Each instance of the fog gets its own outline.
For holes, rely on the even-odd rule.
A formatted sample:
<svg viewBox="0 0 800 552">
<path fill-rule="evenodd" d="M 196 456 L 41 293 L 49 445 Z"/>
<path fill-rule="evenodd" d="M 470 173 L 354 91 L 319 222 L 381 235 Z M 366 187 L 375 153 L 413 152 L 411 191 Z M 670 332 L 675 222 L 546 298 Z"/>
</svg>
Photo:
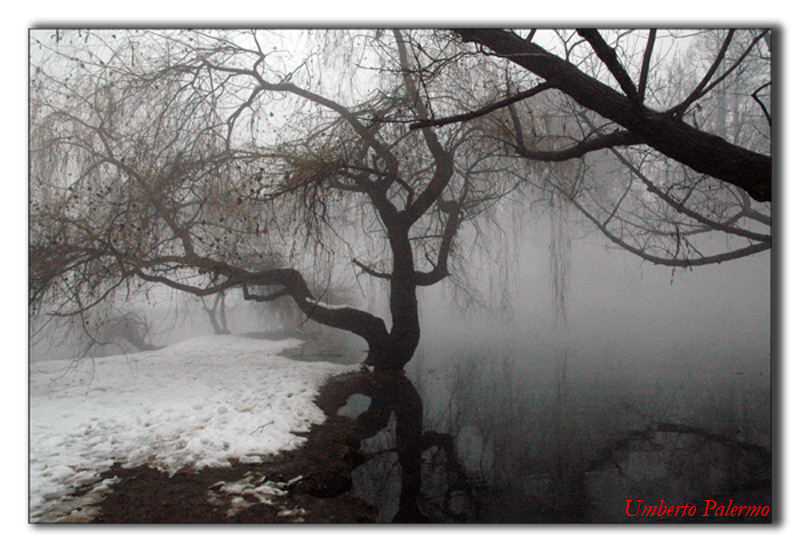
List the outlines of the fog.
<svg viewBox="0 0 800 552">
<path fill-rule="evenodd" d="M 320 457 L 339 459 L 337 493 L 363 501 L 381 522 L 631 522 L 630 502 L 700 505 L 721 499 L 766 507 L 771 503 L 771 54 L 770 29 L 510 31 L 499 29 L 323 31 L 303 33 L 262 30 L 84 30 L 32 32 L 30 250 L 31 361 L 67 359 L 65 374 L 87 359 L 121 355 L 125 362 L 192 338 L 233 334 L 229 342 L 254 352 L 260 340 L 298 339 L 300 346 L 273 349 L 301 364 L 322 360 L 340 365 L 317 399 L 328 420 L 316 425 L 299 451 L 300 465 Z M 277 482 L 283 490 L 312 473 L 299 472 Z M 299 470 L 295 458 L 291 468 L 259 465 L 265 473 Z M 211 337 L 197 342 L 219 354 Z"/>
<path fill-rule="evenodd" d="M 451 305 L 443 294 L 424 296 L 425 348 L 445 355 L 463 343 L 513 344 L 532 354 L 532 362 L 563 344 L 584 377 L 599 376 L 633 382 L 676 381 L 690 376 L 694 384 L 714 384 L 729 380 L 737 374 L 769 380 L 770 352 L 770 257 L 768 253 L 727 263 L 688 270 L 653 266 L 606 244 L 596 234 L 572 240 L 566 302 L 566 324 L 556 319 L 548 256 L 547 228 L 538 228 L 522 241 L 511 309 L 474 312 Z"/>
<path fill-rule="evenodd" d="M 699 498 L 698 487 L 709 473 L 682 470 L 665 479 L 658 464 L 675 458 L 680 447 L 667 448 L 656 458 L 646 458 L 640 467 L 624 465 L 624 481 L 637 480 L 639 486 L 626 492 L 621 481 L 597 483 L 604 470 L 596 465 L 610 442 L 654 424 L 682 424 L 739 442 L 771 448 L 770 355 L 770 255 L 766 254 L 692 270 L 656 267 L 614 248 L 576 222 L 571 229 L 564 318 L 558 316 L 550 266 L 549 222 L 538 220 L 516 239 L 515 254 L 499 264 L 468 267 L 482 278 L 494 274 L 501 288 L 482 292 L 477 281 L 470 301 L 445 284 L 421 292 L 422 342 L 406 372 L 422 398 L 424 427 L 453 436 L 460 462 L 481 481 L 491 483 L 491 494 L 470 497 L 484 509 L 471 520 L 534 521 L 575 520 L 616 522 L 624 519 L 613 501 L 636 496 L 657 500 L 666 496 L 668 479 L 677 501 L 687 494 Z M 301 317 L 286 303 L 283 318 L 274 309 L 252 306 L 232 293 L 227 298 L 228 326 L 233 334 L 278 336 L 289 334 L 313 341 L 323 336 L 325 357 L 337 362 L 360 362 L 365 352 L 363 342 L 348 333 L 327 329 Z M 198 300 L 160 290 L 148 301 L 134 306 L 153 321 L 152 343 L 162 345 L 213 333 Z M 401 470 L 395 457 L 373 461 L 355 473 L 355 493 L 379 505 L 383 521 L 391 521 L 397 510 Z M 600 473 L 584 483 L 580 496 L 590 495 L 577 518 L 569 504 L 577 491 L 568 488 L 575 473 Z M 719 453 L 700 440 L 693 445 L 692 460 L 714 466 Z M 393 426 L 364 442 L 364 450 L 381 449 L 393 441 Z M 115 354 L 130 349 L 120 343 L 96 350 L 95 354 Z M 40 345 L 34 348 L 34 359 L 55 356 Z M 658 482 L 654 491 L 641 491 L 642 482 Z M 524 513 L 532 495 L 539 497 L 533 511 Z M 68 357 L 79 349 L 65 346 L 59 355 Z M 381 304 L 381 297 L 361 298 L 366 303 Z M 436 478 L 434 472 L 423 485 L 423 492 Z M 550 488 L 559 473 L 561 489 Z M 527 481 L 528 489 L 520 492 L 519 481 Z M 725 485 L 707 491 L 718 493 Z"/>
</svg>

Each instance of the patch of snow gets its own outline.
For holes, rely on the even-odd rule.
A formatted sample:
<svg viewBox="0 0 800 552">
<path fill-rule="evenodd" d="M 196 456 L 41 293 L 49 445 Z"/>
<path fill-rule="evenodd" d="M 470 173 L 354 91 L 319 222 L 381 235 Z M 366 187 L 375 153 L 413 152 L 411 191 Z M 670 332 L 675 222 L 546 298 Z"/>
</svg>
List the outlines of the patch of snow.
<svg viewBox="0 0 800 552">
<path fill-rule="evenodd" d="M 79 496 L 69 497 L 56 503 L 39 517 L 38 521 L 49 523 L 87 523 L 93 520 L 99 513 L 96 506 L 111 489 L 112 485 L 119 481 L 118 476 L 96 482 L 89 490 Z"/>
<path fill-rule="evenodd" d="M 263 475 L 247 472 L 242 480 L 230 482 L 221 481 L 213 485 L 209 493 L 209 502 L 214 505 L 221 506 L 226 504 L 226 498 L 230 506 L 225 514 L 229 517 L 233 517 L 239 512 L 259 503 L 272 505 L 275 498 L 281 497 L 287 494 L 286 487 L 290 484 L 286 483 L 267 481 Z"/>
<path fill-rule="evenodd" d="M 174 473 L 180 469 L 230 465 L 232 459 L 248 461 L 299 446 L 305 439 L 295 434 L 309 430 L 312 424 L 324 422 L 324 414 L 312 403 L 318 389 L 330 376 L 358 368 L 322 362 L 302 362 L 278 356 L 282 351 L 300 345 L 300 340 L 267 341 L 234 336 L 208 336 L 184 341 L 160 350 L 77 361 L 52 361 L 31 363 L 30 371 L 30 508 L 32 521 L 40 521 L 76 487 L 98 479 L 98 474 L 118 461 L 127 466 L 146 464 Z"/>
<path fill-rule="evenodd" d="M 263 461 L 262 457 L 255 455 L 250 456 L 244 455 L 238 458 L 239 462 L 246 464 L 257 464 Z"/>
<path fill-rule="evenodd" d="M 276 515 L 279 517 L 296 517 L 300 516 L 298 520 L 292 520 L 301 522 L 304 521 L 304 518 L 300 517 L 308 514 L 308 511 L 302 508 L 296 508 L 294 509 L 286 509 L 281 511 Z"/>
<path fill-rule="evenodd" d="M 351 306 L 346 304 L 333 305 L 317 300 L 307 298 L 306 301 L 307 303 L 331 310 L 355 309 Z"/>
</svg>

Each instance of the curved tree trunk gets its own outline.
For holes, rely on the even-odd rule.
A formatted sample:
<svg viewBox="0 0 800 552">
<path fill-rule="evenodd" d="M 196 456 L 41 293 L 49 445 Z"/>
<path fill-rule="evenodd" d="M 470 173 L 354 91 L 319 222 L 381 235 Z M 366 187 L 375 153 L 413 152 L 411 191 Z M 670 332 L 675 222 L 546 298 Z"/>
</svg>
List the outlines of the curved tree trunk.
<svg viewBox="0 0 800 552">
<path fill-rule="evenodd" d="M 420 335 L 419 308 L 417 300 L 413 254 L 406 227 L 389 230 L 390 242 L 394 259 L 394 265 L 390 283 L 390 310 L 392 318 L 392 326 L 386 345 L 375 354 L 375 370 L 401 371 L 411 359 L 419 343 Z"/>
<path fill-rule="evenodd" d="M 404 377 L 393 382 L 392 390 L 394 394 L 393 409 L 397 417 L 396 432 L 396 443 L 399 462 L 401 466 L 401 490 L 399 500 L 399 509 L 393 521 L 405 523 L 416 523 L 429 521 L 419 510 L 419 499 L 422 485 L 423 419 L 423 407 L 421 397 L 411 381 Z"/>
<path fill-rule="evenodd" d="M 375 374 L 367 386 L 358 391 L 370 397 L 371 401 L 369 408 L 358 416 L 355 436 L 360 442 L 370 438 L 389 425 L 391 413 L 396 415 L 395 436 L 395 444 L 401 471 L 401 485 L 398 510 L 393 519 L 394 522 L 407 523 L 417 523 L 430 521 L 420 512 L 419 501 L 422 485 L 422 451 L 437 444 L 425 439 L 423 435 L 423 405 L 421 397 L 411 381 L 400 372 L 381 372 Z"/>
</svg>

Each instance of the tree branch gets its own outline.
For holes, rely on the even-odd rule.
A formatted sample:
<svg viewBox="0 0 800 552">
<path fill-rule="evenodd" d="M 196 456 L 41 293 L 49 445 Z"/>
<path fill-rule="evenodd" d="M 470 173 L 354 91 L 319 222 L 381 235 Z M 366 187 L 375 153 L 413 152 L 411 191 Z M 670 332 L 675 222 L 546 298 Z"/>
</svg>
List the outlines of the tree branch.
<svg viewBox="0 0 800 552">
<path fill-rule="evenodd" d="M 438 127 L 443 126 L 457 122 L 462 122 L 474 119 L 523 100 L 534 96 L 546 90 L 554 88 L 554 84 L 547 81 L 536 86 L 475 110 L 460 114 L 442 118 L 434 119 L 428 119 L 415 122 L 409 125 L 410 130 L 428 127 Z"/>
<path fill-rule="evenodd" d="M 678 212 L 685 215 L 710 228 L 730 234 L 738 235 L 749 239 L 770 244 L 771 242 L 771 236 L 766 234 L 761 234 L 710 219 L 694 210 L 686 207 L 683 202 L 679 202 L 658 187 L 635 166 L 631 162 L 618 152 L 612 148 L 612 153 L 644 183 L 648 190 Z"/>
<path fill-rule="evenodd" d="M 622 126 L 641 138 L 643 142 L 667 156 L 695 170 L 741 187 L 757 201 L 771 201 L 771 157 L 748 150 L 695 128 L 674 117 L 631 103 L 627 97 L 577 69 L 574 65 L 519 37 L 512 32 L 500 29 L 454 29 L 453 32 L 467 42 L 476 42 L 492 50 L 497 54 L 549 81 L 555 79 L 555 87 L 573 98 L 577 103 Z"/>
<path fill-rule="evenodd" d="M 350 261 L 360 268 L 366 273 L 371 276 L 378 278 L 387 280 L 391 279 L 391 274 L 378 271 L 363 263 L 354 258 Z"/>
<path fill-rule="evenodd" d="M 648 35 L 648 39 L 644 54 L 639 78 L 637 99 L 639 104 L 643 104 L 645 96 L 648 76 L 651 58 L 656 38 L 656 29 L 651 29 Z"/>
<path fill-rule="evenodd" d="M 281 289 L 277 291 L 270 294 L 266 295 L 251 294 L 246 283 L 242 283 L 243 298 L 246 300 L 251 300 L 257 302 L 270 302 L 278 299 L 289 294 L 286 289 Z"/>
<path fill-rule="evenodd" d="M 579 142 L 570 147 L 558 150 L 530 150 L 520 143 L 515 146 L 516 153 L 525 158 L 530 160 L 552 162 L 559 162 L 582 157 L 588 153 L 619 146 L 629 146 L 643 144 L 642 139 L 629 131 L 625 130 L 620 130 Z"/>
<path fill-rule="evenodd" d="M 762 85 L 753 92 L 751 96 L 757 103 L 761 109 L 765 116 L 767 120 L 770 127 L 772 126 L 772 120 L 771 115 L 762 101 L 758 96 L 759 92 L 768 86 L 771 86 L 771 81 Z"/>
<path fill-rule="evenodd" d="M 441 210 L 447 214 L 446 222 L 439 249 L 436 263 L 430 271 L 426 272 L 415 271 L 415 284 L 418 286 L 429 286 L 437 283 L 449 275 L 448 266 L 448 259 L 452 246 L 453 240 L 457 232 L 460 221 L 460 215 L 461 211 L 459 203 L 455 201 L 449 201 L 441 203 Z"/>
<path fill-rule="evenodd" d="M 735 32 L 732 28 L 726 36 L 715 59 L 703 78 L 691 93 L 687 96 L 685 100 L 678 105 L 672 108 L 670 112 L 675 114 L 680 118 L 688 107 L 695 101 L 705 94 L 704 88 L 713 76 L 716 71 L 723 60 Z"/>
<path fill-rule="evenodd" d="M 728 252 L 707 257 L 701 257 L 693 259 L 682 259 L 656 256 L 648 253 L 641 248 L 632 245 L 613 233 L 603 224 L 577 202 L 573 200 L 572 204 L 606 236 L 611 242 L 645 260 L 657 265 L 687 268 L 692 267 L 713 264 L 718 264 L 728 261 L 749 256 L 768 249 L 772 246 L 770 242 L 759 243 Z"/>
<path fill-rule="evenodd" d="M 220 284 L 205 288 L 182 283 L 159 275 L 149 274 L 145 273 L 140 268 L 136 268 L 132 271 L 143 280 L 150 282 L 160 283 L 172 288 L 200 297 L 208 296 L 225 290 L 235 286 L 241 283 L 241 281 L 231 278 Z"/>
<path fill-rule="evenodd" d="M 628 74 L 619 61 L 614 50 L 607 44 L 596 29 L 578 29 L 577 33 L 589 43 L 595 52 L 612 74 L 627 97 L 634 103 L 639 103 L 639 94 L 633 82 Z"/>
<path fill-rule="evenodd" d="M 404 212 L 406 223 L 410 226 L 425 213 L 441 194 L 449 182 L 454 170 L 452 155 L 443 148 L 434 131 L 427 126 L 422 129 L 424 139 L 428 149 L 433 157 L 435 166 L 434 174 L 426 187 Z M 421 100 L 416 86 L 412 78 L 405 43 L 399 31 L 395 29 L 394 34 L 398 49 L 398 55 L 406 91 L 414 111 L 417 117 L 424 120 L 429 118 L 428 112 Z"/>
</svg>

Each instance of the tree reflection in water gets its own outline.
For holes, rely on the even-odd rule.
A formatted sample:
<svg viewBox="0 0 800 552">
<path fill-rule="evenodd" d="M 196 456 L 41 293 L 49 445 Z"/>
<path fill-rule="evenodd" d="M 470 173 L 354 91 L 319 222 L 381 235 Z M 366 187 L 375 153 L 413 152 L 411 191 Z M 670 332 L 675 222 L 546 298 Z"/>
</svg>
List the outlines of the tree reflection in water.
<svg viewBox="0 0 800 552">
<path fill-rule="evenodd" d="M 487 451 L 458 450 L 453 435 L 423 429 L 423 400 L 412 382 L 402 373 L 375 372 L 350 379 L 336 406 L 358 402 L 352 398 L 361 396 L 361 411 L 348 414 L 355 420 L 351 442 L 362 454 L 353 472 L 353 493 L 376 506 L 379 521 L 408 523 L 443 522 L 543 523 L 564 522 L 620 522 L 643 521 L 624 518 L 624 509 L 616 507 L 630 497 L 656 500 L 661 497 L 677 500 L 729 497 L 738 503 L 746 500 L 770 503 L 769 467 L 772 461 L 768 449 L 723 437 L 696 427 L 663 423 L 614 438 L 604 446 L 585 451 L 589 456 L 570 459 L 575 464 L 569 475 L 552 470 L 527 470 L 525 458 L 511 465 L 500 460 L 503 451 L 491 450 L 496 461 L 468 472 L 458 457 Z M 480 446 L 495 449 L 494 435 L 483 435 Z M 522 442 L 534 436 L 516 435 Z M 454 435 L 465 428 L 452 427 Z"/>
<path fill-rule="evenodd" d="M 474 521 L 470 491 L 472 487 L 465 471 L 457 459 L 452 436 L 434 431 L 423 431 L 423 403 L 419 393 L 411 381 L 401 372 L 377 372 L 360 378 L 347 386 L 350 398 L 360 393 L 370 399 L 369 406 L 355 417 L 354 438 L 360 442 L 364 462 L 353 471 L 354 492 L 364 496 L 378 508 L 380 520 L 404 523 L 421 523 L 435 521 Z"/>
</svg>

